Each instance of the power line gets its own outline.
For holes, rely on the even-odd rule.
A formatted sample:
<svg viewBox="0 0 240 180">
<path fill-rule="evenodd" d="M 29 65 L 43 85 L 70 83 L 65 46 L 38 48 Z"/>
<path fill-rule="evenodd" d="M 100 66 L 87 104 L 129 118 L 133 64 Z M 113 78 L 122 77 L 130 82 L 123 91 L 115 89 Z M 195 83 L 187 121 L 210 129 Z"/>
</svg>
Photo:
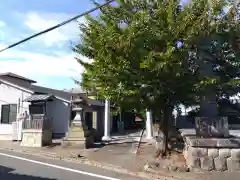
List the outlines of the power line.
<svg viewBox="0 0 240 180">
<path fill-rule="evenodd" d="M 71 22 L 77 19 L 90 13 L 95 11 L 96 10 L 101 8 L 115 1 L 116 0 L 110 0 L 105 3 L 101 5 L 97 5 L 96 7 L 89 10 L 83 13 L 72 18 L 61 23 L 47 29 L 35 34 L 24 39 L 13 44 L 8 46 L 8 47 L 1 49 L 0 52 L 2 52 L 8 49 L 12 48 L 29 40 L 41 35 L 58 28 Z"/>
</svg>

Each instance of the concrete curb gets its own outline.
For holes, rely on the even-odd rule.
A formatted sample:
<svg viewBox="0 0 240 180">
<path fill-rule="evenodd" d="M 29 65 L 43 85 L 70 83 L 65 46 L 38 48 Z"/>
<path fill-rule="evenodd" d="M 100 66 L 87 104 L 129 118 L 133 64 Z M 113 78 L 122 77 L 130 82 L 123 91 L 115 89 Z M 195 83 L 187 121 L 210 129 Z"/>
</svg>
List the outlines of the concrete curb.
<svg viewBox="0 0 240 180">
<path fill-rule="evenodd" d="M 161 171 L 163 172 L 152 170 L 154 169 L 150 168 L 145 171 L 152 174 L 154 174 L 155 176 L 164 177 L 165 179 L 166 180 L 196 180 L 196 178 L 186 176 L 186 172 L 185 175 L 183 177 L 178 175 L 169 175 L 170 173 L 165 172 Z"/>
<path fill-rule="evenodd" d="M 169 179 L 169 178 L 159 174 L 148 172 L 132 172 L 128 170 L 118 166 L 115 166 L 111 164 L 106 164 L 100 163 L 96 161 L 89 160 L 85 158 L 66 158 L 59 156 L 58 156 L 51 154 L 47 154 L 42 152 L 38 153 L 26 150 L 20 150 L 9 148 L 1 148 L 0 146 L 0 149 L 4 150 L 11 151 L 28 155 L 30 155 L 52 159 L 63 160 L 69 162 L 83 164 L 92 166 L 116 172 L 133 176 L 146 179 L 153 180 L 160 180 L 158 179 L 165 180 L 179 180 L 177 179 L 172 179 L 174 178 Z"/>
<path fill-rule="evenodd" d="M 52 159 L 62 160 L 67 162 L 83 164 L 100 168 L 107 170 L 116 172 L 133 176 L 146 179 L 153 180 L 160 180 L 158 179 L 165 180 L 197 180 L 194 178 L 189 177 L 183 176 L 185 177 L 179 177 L 179 175 L 168 175 L 171 174 L 173 173 L 169 173 L 162 171 L 163 172 L 156 171 L 151 168 L 149 168 L 145 169 L 145 172 L 132 172 L 124 168 L 110 164 L 100 163 L 96 161 L 90 160 L 84 157 L 83 158 L 73 157 L 64 157 L 40 151 L 39 152 L 35 152 L 30 150 L 22 150 L 10 148 L 1 148 L 0 146 L 0 149 L 4 150 L 11 151 L 28 155 L 31 155 L 45 158 Z"/>
</svg>

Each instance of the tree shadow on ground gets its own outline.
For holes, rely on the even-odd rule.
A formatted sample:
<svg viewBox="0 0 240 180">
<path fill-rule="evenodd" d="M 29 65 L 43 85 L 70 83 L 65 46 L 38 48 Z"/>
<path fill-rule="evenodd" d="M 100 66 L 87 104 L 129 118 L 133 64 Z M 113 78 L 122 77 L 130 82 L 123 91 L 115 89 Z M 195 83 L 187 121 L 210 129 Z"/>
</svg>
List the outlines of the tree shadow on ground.
<svg viewBox="0 0 240 180">
<path fill-rule="evenodd" d="M 45 178 L 41 177 L 37 177 L 29 175 L 15 174 L 10 172 L 14 171 L 14 169 L 6 167 L 0 165 L 0 179 L 3 180 L 57 180 L 55 179 Z"/>
</svg>

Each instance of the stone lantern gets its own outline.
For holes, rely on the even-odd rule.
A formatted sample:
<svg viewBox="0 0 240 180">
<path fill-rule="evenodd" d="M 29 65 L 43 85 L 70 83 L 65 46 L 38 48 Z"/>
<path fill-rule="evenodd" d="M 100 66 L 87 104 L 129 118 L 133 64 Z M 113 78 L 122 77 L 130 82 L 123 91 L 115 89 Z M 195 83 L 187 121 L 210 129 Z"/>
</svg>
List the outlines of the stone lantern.
<svg viewBox="0 0 240 180">
<path fill-rule="evenodd" d="M 86 101 L 80 96 L 74 96 L 76 97 L 72 97 L 72 111 L 76 114 L 74 118 L 74 119 L 71 120 L 71 125 L 73 125 L 79 127 L 84 128 L 85 124 L 84 117 L 83 118 L 84 112 L 84 106 L 86 106 Z"/>
<path fill-rule="evenodd" d="M 86 124 L 84 116 L 84 108 L 85 110 L 88 106 L 87 101 L 83 98 L 81 94 L 74 94 L 76 95 L 72 96 L 72 112 L 75 113 L 75 116 L 70 122 L 67 140 L 68 142 L 69 143 L 73 145 L 73 144 L 84 145 L 86 149 L 87 148 L 91 148 L 93 146 L 94 142 L 91 131 Z"/>
</svg>

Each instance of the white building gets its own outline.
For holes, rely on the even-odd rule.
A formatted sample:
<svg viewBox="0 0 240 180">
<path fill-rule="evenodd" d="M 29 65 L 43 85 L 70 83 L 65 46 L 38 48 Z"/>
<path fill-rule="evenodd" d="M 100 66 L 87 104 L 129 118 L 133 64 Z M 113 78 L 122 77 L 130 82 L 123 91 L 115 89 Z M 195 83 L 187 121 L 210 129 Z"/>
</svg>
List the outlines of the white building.
<svg viewBox="0 0 240 180">
<path fill-rule="evenodd" d="M 29 108 L 31 109 L 31 105 L 30 105 L 32 101 L 36 101 L 36 98 L 53 98 L 54 96 L 54 100 L 47 106 L 47 110 L 48 114 L 51 118 L 53 131 L 53 136 L 64 136 L 68 129 L 68 124 L 70 116 L 71 111 L 70 110 L 70 102 L 71 94 L 67 92 L 43 87 L 35 85 L 36 81 L 11 73 L 0 74 L 0 140 L 12 140 L 12 127 L 11 123 L 16 121 L 17 114 L 26 112 L 29 116 Z M 32 107 L 36 111 L 38 107 Z M 28 102 L 24 101 L 28 98 Z"/>
<path fill-rule="evenodd" d="M 38 112 L 43 111 L 46 113 L 51 120 L 51 122 L 53 137 L 59 138 L 65 136 L 66 132 L 68 132 L 69 121 L 72 117 L 71 106 L 71 96 L 76 92 L 72 90 L 70 91 L 62 91 L 39 86 L 35 85 L 36 81 L 11 73 L 2 73 L 0 76 L 0 140 L 12 140 L 13 133 L 13 129 L 12 122 L 16 122 L 18 114 L 23 113 L 28 114 L 30 120 L 32 114 L 38 114 Z M 97 106 L 101 108 L 105 115 L 101 118 L 100 122 L 103 123 L 104 131 L 104 135 L 103 139 L 109 139 L 112 126 L 112 118 L 110 118 L 110 105 L 107 100 L 104 106 L 104 102 L 92 99 L 87 98 L 88 102 L 91 106 Z M 152 119 L 151 112 L 147 112 L 147 136 L 150 140 L 152 137 Z M 38 106 L 38 104 L 45 102 L 45 106 Z"/>
</svg>

